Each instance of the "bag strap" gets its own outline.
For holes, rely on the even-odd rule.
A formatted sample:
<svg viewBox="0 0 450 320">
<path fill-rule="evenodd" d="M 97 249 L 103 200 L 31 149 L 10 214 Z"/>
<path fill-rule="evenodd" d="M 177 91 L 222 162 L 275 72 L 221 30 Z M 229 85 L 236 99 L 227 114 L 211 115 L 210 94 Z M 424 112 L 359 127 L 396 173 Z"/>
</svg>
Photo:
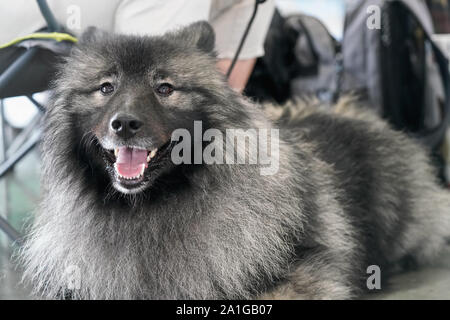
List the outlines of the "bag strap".
<svg viewBox="0 0 450 320">
<path fill-rule="evenodd" d="M 429 27 L 424 26 L 424 21 L 419 18 L 418 10 L 417 6 L 413 6 L 410 2 L 402 0 L 388 0 L 388 3 L 398 2 L 412 15 L 416 17 L 417 21 L 424 31 L 425 39 L 428 40 L 431 45 L 433 53 L 436 57 L 436 63 L 438 64 L 445 91 L 445 99 L 443 109 L 443 115 L 441 123 L 436 128 L 423 130 L 420 132 L 415 134 L 419 140 L 423 142 L 426 146 L 436 147 L 441 143 L 450 122 L 450 78 L 449 61 L 448 59 L 434 41 L 431 36 Z"/>
</svg>

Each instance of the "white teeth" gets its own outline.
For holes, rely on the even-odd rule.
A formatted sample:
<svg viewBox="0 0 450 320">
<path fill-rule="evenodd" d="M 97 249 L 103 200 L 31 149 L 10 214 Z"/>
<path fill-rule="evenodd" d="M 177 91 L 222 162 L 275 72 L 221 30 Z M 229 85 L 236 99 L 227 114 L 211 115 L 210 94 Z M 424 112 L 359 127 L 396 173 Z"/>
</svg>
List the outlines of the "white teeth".
<svg viewBox="0 0 450 320">
<path fill-rule="evenodd" d="M 119 149 L 117 148 L 114 150 L 114 154 L 117 158 L 118 152 L 119 154 Z"/>
<path fill-rule="evenodd" d="M 148 155 L 147 158 L 147 162 L 150 162 L 153 157 L 155 157 L 156 153 L 157 153 L 158 149 L 156 149 L 152 150 Z"/>
<path fill-rule="evenodd" d="M 117 164 L 114 164 L 115 169 L 118 177 L 125 180 L 133 180 L 138 179 L 142 177 L 143 177 L 145 169 L 146 168 L 143 164 L 140 172 L 139 175 L 132 177 L 128 177 L 122 176 L 122 175 L 118 173 Z"/>
<path fill-rule="evenodd" d="M 119 174 L 118 175 L 119 178 L 127 180 L 133 180 L 141 178 L 143 175 L 143 173 L 139 174 L 138 176 L 132 177 L 125 177 Z"/>
</svg>

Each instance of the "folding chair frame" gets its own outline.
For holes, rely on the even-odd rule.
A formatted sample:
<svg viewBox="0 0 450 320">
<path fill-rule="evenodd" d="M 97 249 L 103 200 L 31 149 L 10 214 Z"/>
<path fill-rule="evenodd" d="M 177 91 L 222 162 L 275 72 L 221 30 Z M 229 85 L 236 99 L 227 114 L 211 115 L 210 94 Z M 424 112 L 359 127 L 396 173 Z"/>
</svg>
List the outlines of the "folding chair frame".
<svg viewBox="0 0 450 320">
<path fill-rule="evenodd" d="M 4 158 L 0 164 L 0 179 L 10 170 L 26 155 L 37 145 L 40 139 L 40 129 L 32 135 L 14 152 L 8 156 Z M 0 97 L 2 91 L 11 80 L 20 75 L 21 71 L 28 67 L 29 63 L 38 52 L 38 48 L 32 47 L 19 56 L 0 76 Z M 50 32 L 56 32 L 61 29 L 47 4 L 46 0 L 37 0 L 37 3 L 42 14 L 47 24 L 47 30 Z M 12 227 L 6 219 L 0 216 L 0 229 L 15 243 L 20 244 L 21 234 Z M 41 112 L 45 111 L 44 107 L 37 102 L 32 96 L 28 96 L 28 98 Z M 1 127 L 2 129 L 4 123 L 3 114 L 3 110 L 0 110 L 2 114 L 0 115 Z M 6 155 L 6 147 L 2 142 L 1 147 L 5 150 L 0 150 L 1 154 Z M 4 132 L 0 132 L 1 136 Z M 29 130 L 30 132 L 34 130 Z"/>
</svg>

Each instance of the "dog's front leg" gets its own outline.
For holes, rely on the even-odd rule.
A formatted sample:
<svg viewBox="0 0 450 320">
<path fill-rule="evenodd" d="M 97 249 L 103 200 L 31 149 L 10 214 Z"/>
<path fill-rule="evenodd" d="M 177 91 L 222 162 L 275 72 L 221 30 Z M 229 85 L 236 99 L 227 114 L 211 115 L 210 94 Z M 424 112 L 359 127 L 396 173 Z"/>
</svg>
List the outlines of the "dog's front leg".
<svg viewBox="0 0 450 320">
<path fill-rule="evenodd" d="M 265 293 L 259 297 L 260 299 L 293 300 L 335 300 L 350 299 L 355 296 L 354 287 L 350 282 L 350 276 L 348 273 L 351 268 L 345 264 L 340 257 L 332 253 L 325 252 L 308 255 L 296 263 L 289 273 L 285 281 L 273 289 Z"/>
</svg>

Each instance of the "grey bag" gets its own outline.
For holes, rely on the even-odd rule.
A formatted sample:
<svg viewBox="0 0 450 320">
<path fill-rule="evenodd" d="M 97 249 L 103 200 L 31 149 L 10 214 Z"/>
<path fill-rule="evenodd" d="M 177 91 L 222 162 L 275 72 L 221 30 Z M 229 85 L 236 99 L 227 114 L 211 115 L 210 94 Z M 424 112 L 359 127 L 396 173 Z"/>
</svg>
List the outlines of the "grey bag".
<svg viewBox="0 0 450 320">
<path fill-rule="evenodd" d="M 449 75 L 448 62 L 444 55 L 432 40 L 433 27 L 428 8 L 422 0 L 357 0 L 348 3 L 342 51 L 343 70 L 339 83 L 340 92 L 354 92 L 365 98 L 380 115 L 386 118 L 398 129 L 404 130 L 421 140 L 424 144 L 434 149 L 440 146 L 449 122 Z M 380 21 L 379 27 L 373 22 L 378 9 Z"/>
<path fill-rule="evenodd" d="M 273 100 L 282 103 L 297 96 L 314 95 L 323 101 L 335 101 L 339 96 L 350 92 L 359 96 L 381 116 L 389 120 L 395 128 L 402 130 L 421 141 L 435 151 L 440 147 L 450 119 L 450 98 L 448 60 L 429 36 L 434 32 L 428 9 L 422 0 L 348 0 L 343 42 L 339 45 L 320 21 L 306 15 L 298 14 L 284 18 L 278 15 L 274 17 L 265 44 L 266 55 L 258 60 L 246 90 L 247 95 L 261 101 Z M 377 8 L 379 12 L 379 28 L 370 29 L 366 23 L 371 16 L 370 8 Z"/>
<path fill-rule="evenodd" d="M 313 94 L 319 97 L 323 101 L 332 101 L 337 93 L 339 53 L 340 48 L 337 41 L 335 40 L 321 21 L 311 16 L 300 14 L 286 18 L 286 22 L 293 30 L 297 30 L 298 34 L 298 38 L 294 48 L 294 53 L 300 65 L 304 69 L 314 67 L 315 71 L 308 74 L 304 73 L 292 79 L 290 85 L 293 96 L 300 96 Z"/>
</svg>

